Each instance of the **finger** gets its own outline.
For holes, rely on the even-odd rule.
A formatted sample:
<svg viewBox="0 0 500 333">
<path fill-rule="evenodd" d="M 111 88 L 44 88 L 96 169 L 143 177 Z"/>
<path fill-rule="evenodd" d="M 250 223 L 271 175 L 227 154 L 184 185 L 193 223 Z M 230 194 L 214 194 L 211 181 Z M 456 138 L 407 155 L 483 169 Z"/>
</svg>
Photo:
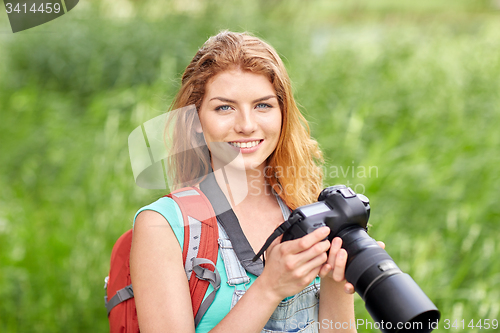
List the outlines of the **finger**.
<svg viewBox="0 0 500 333">
<path fill-rule="evenodd" d="M 327 276 L 327 274 L 331 272 L 335 266 L 335 259 L 338 252 L 341 248 L 342 244 L 342 240 L 340 237 L 336 237 L 332 240 L 329 252 L 328 259 L 327 263 L 324 265 L 320 271 L 320 277 L 323 278 Z"/>
<path fill-rule="evenodd" d="M 347 260 L 347 253 L 345 249 L 340 249 L 335 259 L 335 264 L 333 274 L 333 279 L 338 282 L 340 282 L 344 280 L 345 267 Z"/>
<path fill-rule="evenodd" d="M 322 266 L 328 259 L 328 255 L 327 257 L 326 252 L 330 247 L 330 242 L 326 240 L 317 243 L 308 249 L 299 253 L 295 254 L 296 260 L 297 265 L 302 265 L 308 263 L 313 259 L 319 256 L 325 258 L 321 264 Z"/>
<path fill-rule="evenodd" d="M 281 243 L 283 235 L 278 236 L 270 245 L 269 244 L 268 250 L 271 250 L 276 246 Z"/>
<path fill-rule="evenodd" d="M 321 269 L 321 266 L 318 267 L 310 271 L 305 278 L 304 285 L 304 287 L 308 285 L 318 276 Z"/>
<path fill-rule="evenodd" d="M 335 266 L 336 257 L 341 248 L 342 244 L 342 240 L 340 237 L 336 237 L 332 240 L 329 255 L 328 263 L 333 269 Z"/>
<path fill-rule="evenodd" d="M 314 278 L 315 278 L 319 276 L 321 277 L 320 274 L 321 272 L 324 268 L 326 264 L 320 264 L 317 266 L 312 268 L 307 275 L 311 282 Z M 325 260 L 326 262 L 326 258 L 324 258 Z M 312 259 L 315 260 L 317 259 Z"/>
<path fill-rule="evenodd" d="M 321 270 L 321 269 L 327 260 L 327 256 L 324 252 L 314 257 L 308 261 L 303 264 L 300 269 L 303 273 L 305 276 L 309 272 L 313 270 L 317 270 L 316 276 Z"/>
<path fill-rule="evenodd" d="M 344 289 L 345 293 L 349 294 L 353 294 L 355 291 L 354 287 L 351 283 L 347 282 L 346 282 L 344 286 Z"/>
<path fill-rule="evenodd" d="M 332 267 L 330 264 L 326 263 L 321 267 L 319 274 L 320 278 L 325 278 L 328 274 L 331 271 Z"/>
<path fill-rule="evenodd" d="M 291 254 L 299 253 L 307 250 L 320 241 L 326 238 L 330 232 L 330 228 L 326 227 L 322 227 L 315 230 L 311 233 L 300 238 L 289 242 L 289 249 Z"/>
<path fill-rule="evenodd" d="M 377 241 L 377 244 L 383 249 L 385 249 L 385 243 L 381 241 Z"/>
</svg>

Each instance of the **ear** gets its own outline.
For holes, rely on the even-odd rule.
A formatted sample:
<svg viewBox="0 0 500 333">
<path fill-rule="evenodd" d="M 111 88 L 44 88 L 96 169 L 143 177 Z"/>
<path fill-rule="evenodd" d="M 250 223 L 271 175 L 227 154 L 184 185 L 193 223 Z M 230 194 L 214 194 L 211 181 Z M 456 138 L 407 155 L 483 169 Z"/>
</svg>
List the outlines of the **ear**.
<svg viewBox="0 0 500 333">
<path fill-rule="evenodd" d="M 192 127 L 198 135 L 199 134 L 203 133 L 203 132 L 200 120 L 198 115 L 195 116 L 192 126 L 194 127 Z"/>
<path fill-rule="evenodd" d="M 195 125 L 194 128 L 196 132 L 196 133 L 200 134 L 204 132 L 203 131 L 200 123 L 199 123 Z"/>
</svg>

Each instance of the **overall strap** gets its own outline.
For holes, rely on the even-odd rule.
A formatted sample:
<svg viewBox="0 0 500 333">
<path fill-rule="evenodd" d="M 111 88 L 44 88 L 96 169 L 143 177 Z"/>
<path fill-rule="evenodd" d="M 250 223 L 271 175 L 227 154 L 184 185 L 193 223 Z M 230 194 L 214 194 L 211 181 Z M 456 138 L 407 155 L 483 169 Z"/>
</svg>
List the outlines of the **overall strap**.
<svg viewBox="0 0 500 333">
<path fill-rule="evenodd" d="M 235 286 L 241 284 L 246 284 L 250 282 L 250 279 L 247 274 L 245 270 L 241 265 L 237 257 L 230 239 L 229 238 L 223 227 L 219 223 L 219 246 L 221 257 L 222 257 L 226 273 L 228 279 L 227 283 L 231 286 Z"/>
<path fill-rule="evenodd" d="M 284 221 L 288 220 L 289 216 L 290 216 L 291 212 L 290 208 L 284 203 L 279 195 L 273 190 L 273 192 L 277 199 L 279 205 L 281 209 L 284 220 Z"/>
</svg>

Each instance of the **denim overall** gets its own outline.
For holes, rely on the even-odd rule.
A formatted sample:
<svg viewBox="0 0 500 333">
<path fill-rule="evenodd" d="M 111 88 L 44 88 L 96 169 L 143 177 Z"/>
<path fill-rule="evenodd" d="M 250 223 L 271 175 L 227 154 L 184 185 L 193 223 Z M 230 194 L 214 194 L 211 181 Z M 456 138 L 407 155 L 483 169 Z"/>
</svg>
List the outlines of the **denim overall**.
<svg viewBox="0 0 500 333">
<path fill-rule="evenodd" d="M 300 332 L 307 333 L 318 332 L 319 284 L 316 279 L 313 283 L 297 294 L 282 300 L 261 332 Z M 219 247 L 228 279 L 227 283 L 231 286 L 235 286 L 231 304 L 231 310 L 239 299 L 243 296 L 246 291 L 246 287 L 250 280 L 245 270 L 238 259 L 230 240 L 222 226 L 219 223 Z M 279 197 L 277 197 L 285 220 L 287 219 L 290 213 L 288 207 L 285 206 Z"/>
</svg>

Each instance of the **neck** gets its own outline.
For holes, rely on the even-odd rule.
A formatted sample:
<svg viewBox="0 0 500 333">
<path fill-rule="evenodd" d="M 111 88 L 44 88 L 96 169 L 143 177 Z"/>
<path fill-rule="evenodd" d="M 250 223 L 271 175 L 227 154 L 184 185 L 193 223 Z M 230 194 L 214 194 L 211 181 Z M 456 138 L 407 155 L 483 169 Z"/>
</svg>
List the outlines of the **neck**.
<svg viewBox="0 0 500 333">
<path fill-rule="evenodd" d="M 266 181 L 264 173 L 264 168 L 244 170 L 227 167 L 216 170 L 214 173 L 217 183 L 227 198 L 233 208 L 240 204 L 256 203 L 266 198 L 273 193 L 270 186 Z"/>
</svg>

